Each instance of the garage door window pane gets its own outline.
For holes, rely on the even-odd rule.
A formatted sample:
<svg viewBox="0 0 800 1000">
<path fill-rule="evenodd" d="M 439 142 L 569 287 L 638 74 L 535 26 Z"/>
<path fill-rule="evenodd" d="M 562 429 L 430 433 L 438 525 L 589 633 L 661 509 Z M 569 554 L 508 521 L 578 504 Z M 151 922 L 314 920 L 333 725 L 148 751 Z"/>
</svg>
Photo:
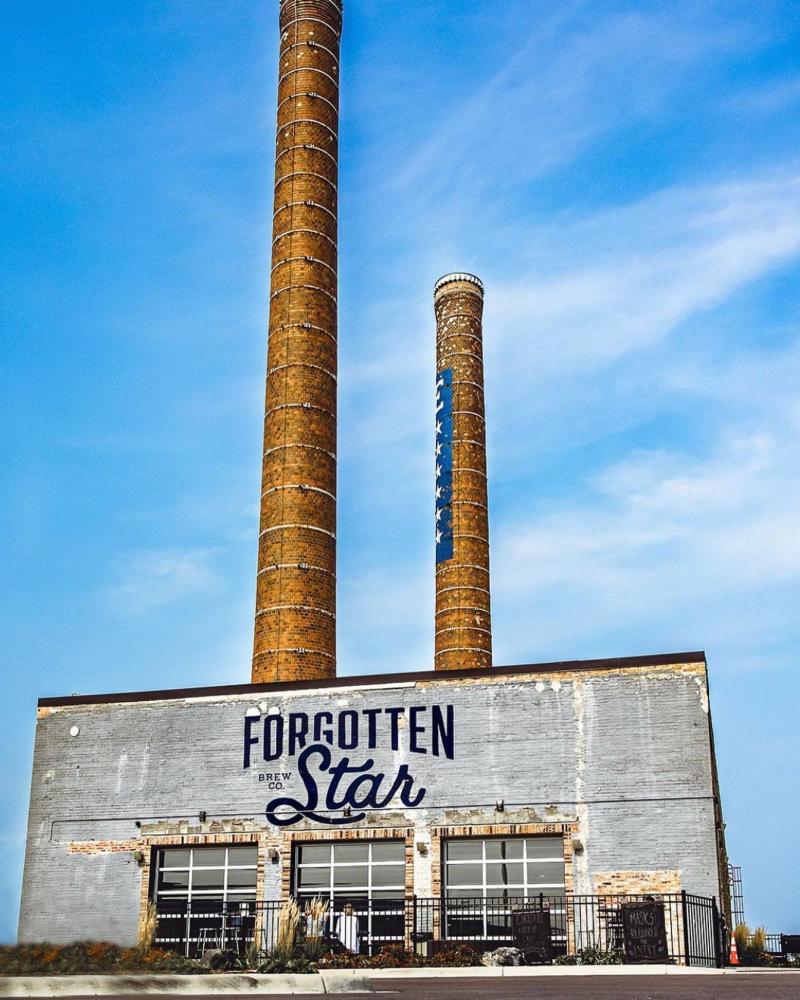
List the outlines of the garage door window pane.
<svg viewBox="0 0 800 1000">
<path fill-rule="evenodd" d="M 482 841 L 476 840 L 450 840 L 446 842 L 446 858 L 448 861 L 477 860 L 482 860 Z"/>
<path fill-rule="evenodd" d="M 334 864 L 347 863 L 366 863 L 369 859 L 369 843 L 357 843 L 355 844 L 334 844 L 333 851 Z"/>
<path fill-rule="evenodd" d="M 334 887 L 346 887 L 367 886 L 368 882 L 368 866 L 364 865 L 355 865 L 351 866 L 334 866 L 333 872 L 334 876 Z"/>
<path fill-rule="evenodd" d="M 538 838 L 520 838 L 452 839 L 445 843 L 445 881 L 446 893 L 449 898 L 458 898 L 467 887 L 474 887 L 473 894 L 489 898 L 526 898 L 534 893 L 554 894 L 564 892 L 564 869 L 562 840 L 559 836 Z"/>
<path fill-rule="evenodd" d="M 158 886 L 159 890 L 180 891 L 187 891 L 189 886 L 189 870 L 185 871 L 162 871 L 159 873 Z"/>
<path fill-rule="evenodd" d="M 158 852 L 158 868 L 168 867 L 189 868 L 191 851 L 188 849 L 177 848 L 175 849 L 166 849 Z"/>
<path fill-rule="evenodd" d="M 374 863 L 385 862 L 393 862 L 405 865 L 405 844 L 401 841 L 390 841 L 386 842 L 376 842 L 372 844 L 372 860 Z"/>
<path fill-rule="evenodd" d="M 220 848 L 212 847 L 214 848 L 194 849 L 193 854 L 193 867 L 225 866 L 226 861 L 226 848 L 222 847 Z"/>
<path fill-rule="evenodd" d="M 470 885 L 482 886 L 483 882 L 483 868 L 482 864 L 466 863 L 454 865 L 448 865 L 447 877 L 449 885 L 459 886 Z"/>
<path fill-rule="evenodd" d="M 298 885 L 300 889 L 318 888 L 323 887 L 328 890 L 330 883 L 330 868 L 324 867 L 304 867 L 299 869 L 298 878 Z"/>
<path fill-rule="evenodd" d="M 533 838 L 525 840 L 526 855 L 528 860 L 549 859 L 559 861 L 563 861 L 563 842 L 561 837 L 541 837 L 539 838 Z"/>
<path fill-rule="evenodd" d="M 511 863 L 506 864 L 489 862 L 486 866 L 486 880 L 487 888 L 495 886 L 514 885 L 522 885 L 523 881 L 523 865 Z"/>
<path fill-rule="evenodd" d="M 486 860 L 493 860 L 510 859 L 519 860 L 523 859 L 524 844 L 523 840 L 487 840 L 485 844 Z"/>
<path fill-rule="evenodd" d="M 257 846 L 251 846 L 234 846 L 228 848 L 228 866 L 251 866 L 255 867 L 257 864 Z"/>
</svg>

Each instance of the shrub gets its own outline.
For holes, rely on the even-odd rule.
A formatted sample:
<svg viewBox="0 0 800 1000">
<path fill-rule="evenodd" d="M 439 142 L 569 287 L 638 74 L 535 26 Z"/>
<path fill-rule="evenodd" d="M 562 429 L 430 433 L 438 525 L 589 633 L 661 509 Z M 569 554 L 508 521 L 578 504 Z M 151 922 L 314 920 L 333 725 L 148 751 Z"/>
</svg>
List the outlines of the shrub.
<svg viewBox="0 0 800 1000">
<path fill-rule="evenodd" d="M 749 950 L 750 934 L 750 927 L 745 923 L 738 923 L 734 929 L 733 935 L 736 945 L 737 954 L 740 961 L 744 961 Z"/>
<path fill-rule="evenodd" d="M 206 972 L 200 963 L 176 954 L 155 949 L 124 948 L 105 942 L 81 942 L 68 945 L 35 944 L 0 947 L 0 975 L 66 975 L 91 974 L 154 973 L 162 972 L 181 974 Z"/>
<path fill-rule="evenodd" d="M 624 954 L 618 950 L 605 950 L 598 947 L 587 947 L 572 955 L 563 955 L 555 959 L 555 964 L 560 965 L 620 965 L 624 963 Z"/>
<path fill-rule="evenodd" d="M 459 944 L 443 949 L 430 957 L 421 956 L 414 952 L 404 949 L 401 944 L 384 946 L 376 956 L 359 955 L 348 953 L 324 956 L 319 963 L 321 968 L 330 969 L 372 969 L 428 967 L 463 967 L 480 965 L 480 957 L 477 951 L 468 945 Z"/>
<path fill-rule="evenodd" d="M 277 962 L 287 963 L 295 957 L 297 936 L 301 913 L 298 904 L 294 899 L 288 899 L 281 905 L 278 916 L 278 926 L 275 945 L 269 956 Z"/>
<path fill-rule="evenodd" d="M 318 961 L 329 947 L 326 942 L 325 935 L 329 909 L 329 902 L 319 897 L 315 897 L 307 903 L 303 914 L 304 920 L 304 936 L 302 950 L 306 957 L 312 961 Z"/>
<path fill-rule="evenodd" d="M 739 960 L 743 965 L 768 966 L 773 964 L 773 960 L 767 951 L 767 930 L 762 925 L 751 932 L 748 924 L 740 923 L 734 930 L 734 936 Z"/>
<path fill-rule="evenodd" d="M 317 971 L 317 964 L 306 956 L 301 949 L 297 948 L 294 953 L 288 956 L 284 953 L 278 953 L 277 949 L 270 953 L 266 954 L 256 968 L 257 973 L 265 974 L 298 973 L 302 974 L 313 973 Z"/>
<path fill-rule="evenodd" d="M 156 905 L 152 900 L 147 902 L 145 913 L 140 925 L 137 943 L 137 947 L 143 952 L 148 952 L 152 949 L 157 928 L 158 919 Z"/>
<path fill-rule="evenodd" d="M 432 958 L 423 960 L 423 964 L 433 967 L 461 967 L 476 966 L 481 964 L 479 953 L 472 946 L 465 944 L 457 944 L 435 954 Z"/>
</svg>

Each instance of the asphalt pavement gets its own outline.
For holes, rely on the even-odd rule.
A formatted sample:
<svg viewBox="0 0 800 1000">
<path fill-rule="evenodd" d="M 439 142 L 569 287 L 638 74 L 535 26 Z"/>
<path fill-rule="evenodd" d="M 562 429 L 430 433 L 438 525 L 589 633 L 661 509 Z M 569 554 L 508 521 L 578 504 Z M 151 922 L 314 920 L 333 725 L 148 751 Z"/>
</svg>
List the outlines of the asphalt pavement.
<svg viewBox="0 0 800 1000">
<path fill-rule="evenodd" d="M 457 979 L 376 981 L 373 987 L 382 992 L 374 994 L 388 1000 L 393 994 L 399 1000 L 508 1000 L 800 1000 L 800 974 L 742 973 L 722 976 L 663 976 L 577 977 L 514 979 L 509 977 L 496 980 Z M 340 999 L 347 995 L 353 1000 L 365 994 L 340 994 Z"/>
</svg>

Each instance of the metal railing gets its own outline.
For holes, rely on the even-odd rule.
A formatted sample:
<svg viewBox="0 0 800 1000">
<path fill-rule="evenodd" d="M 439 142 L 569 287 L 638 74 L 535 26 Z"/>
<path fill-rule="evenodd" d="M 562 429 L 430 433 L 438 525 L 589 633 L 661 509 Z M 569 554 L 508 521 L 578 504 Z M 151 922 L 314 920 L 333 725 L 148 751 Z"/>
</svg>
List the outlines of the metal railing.
<svg viewBox="0 0 800 1000">
<path fill-rule="evenodd" d="M 335 946 L 348 931 L 341 921 L 344 905 L 349 902 L 358 925 L 355 939 L 343 941 L 349 950 L 372 956 L 388 945 L 398 945 L 427 958 L 458 945 L 468 945 L 481 952 L 515 944 L 511 914 L 525 905 L 548 910 L 552 956 L 578 956 L 585 951 L 624 953 L 622 905 L 627 902 L 658 901 L 663 905 L 669 962 L 681 965 L 713 967 L 723 965 L 723 946 L 717 900 L 685 893 L 674 894 L 608 895 L 543 895 L 524 897 L 421 898 L 412 896 L 381 900 L 352 899 L 336 901 L 320 925 L 312 926 L 310 915 L 304 912 L 306 900 L 300 900 L 299 941 L 305 936 L 323 937 Z M 254 943 L 260 951 L 270 951 L 276 944 L 280 927 L 282 901 L 228 903 L 208 898 L 178 905 L 174 900 L 167 907 L 159 899 L 155 945 L 196 957 L 213 947 L 242 953 Z"/>
</svg>

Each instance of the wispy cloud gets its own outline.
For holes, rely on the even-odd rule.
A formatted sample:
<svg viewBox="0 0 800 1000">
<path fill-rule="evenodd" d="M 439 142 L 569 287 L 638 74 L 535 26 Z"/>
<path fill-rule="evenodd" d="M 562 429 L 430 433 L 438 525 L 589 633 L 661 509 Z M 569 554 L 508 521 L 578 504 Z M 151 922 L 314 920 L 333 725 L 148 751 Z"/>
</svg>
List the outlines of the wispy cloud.
<svg viewBox="0 0 800 1000">
<path fill-rule="evenodd" d="M 614 361 L 628 353 L 656 343 L 687 319 L 720 303 L 740 288 L 800 254 L 800 174 L 792 172 L 707 186 L 667 189 L 641 202 L 530 232 L 525 272 L 505 282 L 500 271 L 490 276 L 487 309 L 488 329 L 487 346 L 492 362 L 505 373 L 511 365 L 538 378 L 559 369 L 573 371 Z M 527 389 L 516 377 L 510 384 Z M 547 257 L 545 275 L 539 264 Z"/>
<path fill-rule="evenodd" d="M 656 634 L 663 634 L 663 623 L 678 618 L 695 622 L 705 641 L 722 639 L 713 623 L 725 605 L 726 630 L 747 612 L 748 596 L 800 583 L 800 395 L 796 390 L 780 412 L 761 419 L 745 433 L 740 423 L 722 432 L 706 456 L 677 451 L 641 452 L 609 466 L 584 483 L 576 500 L 552 504 L 534 516 L 517 515 L 514 523 L 500 524 L 494 547 L 494 592 L 507 622 L 545 613 L 550 640 L 563 641 L 606 628 L 609 622 L 625 620 L 626 629 L 650 621 Z M 749 645 L 777 626 L 774 615 L 764 615 L 762 621 L 748 621 L 747 637 Z M 506 633 L 506 646 L 516 650 L 518 640 Z M 793 377 L 800 375 L 795 352 Z"/>
<path fill-rule="evenodd" d="M 130 553 L 119 556 L 115 573 L 116 580 L 105 589 L 103 596 L 108 606 L 117 613 L 131 615 L 142 615 L 159 608 L 210 593 L 220 584 L 220 578 L 213 565 L 215 550 L 199 548 L 183 550 L 168 549 Z"/>
<path fill-rule="evenodd" d="M 697 7 L 678 18 L 665 10 L 597 9 L 596 5 L 574 3 L 556 6 L 545 5 L 536 18 L 500 15 L 492 33 L 503 39 L 497 50 L 495 73 L 473 78 L 468 90 L 455 93 L 452 107 L 437 115 L 428 137 L 385 174 L 387 187 L 413 191 L 417 216 L 422 220 L 434 202 L 438 216 L 469 213 L 478 197 L 491 206 L 515 187 L 541 177 L 576 158 L 605 133 L 629 129 L 636 122 L 655 115 L 686 88 L 692 89 L 692 100 L 704 100 L 694 87 L 697 75 L 710 60 L 759 45 L 764 29 L 731 15 L 720 17 L 712 5 Z"/>
</svg>

